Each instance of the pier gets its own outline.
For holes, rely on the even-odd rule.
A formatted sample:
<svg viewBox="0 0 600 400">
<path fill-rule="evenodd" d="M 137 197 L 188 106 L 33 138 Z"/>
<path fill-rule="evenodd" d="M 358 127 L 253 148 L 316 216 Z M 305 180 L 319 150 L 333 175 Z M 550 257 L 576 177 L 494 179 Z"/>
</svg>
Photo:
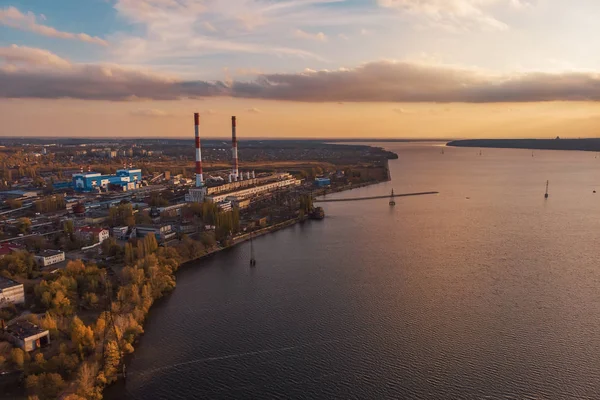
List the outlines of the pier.
<svg viewBox="0 0 600 400">
<path fill-rule="evenodd" d="M 418 196 L 438 194 L 440 193 L 436 191 L 432 191 L 430 192 L 404 193 L 405 194 L 393 194 L 392 196 L 388 195 L 373 196 L 363 197 L 345 198 L 335 199 L 316 199 L 312 200 L 316 203 L 319 202 L 321 203 L 328 202 L 338 202 L 357 201 L 379 199 L 385 199 L 389 198 Z"/>
</svg>

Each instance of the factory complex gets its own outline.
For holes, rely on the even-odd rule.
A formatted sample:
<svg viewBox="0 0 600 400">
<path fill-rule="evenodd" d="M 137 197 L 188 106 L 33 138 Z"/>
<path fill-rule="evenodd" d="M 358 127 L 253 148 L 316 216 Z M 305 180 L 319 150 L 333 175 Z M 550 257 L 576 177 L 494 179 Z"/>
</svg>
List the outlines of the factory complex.
<svg viewBox="0 0 600 400">
<path fill-rule="evenodd" d="M 229 177 L 229 182 L 213 187 L 207 187 L 204 182 L 202 164 L 201 145 L 199 133 L 199 113 L 194 113 L 196 157 L 195 163 L 196 183 L 195 187 L 190 189 L 184 200 L 188 202 L 198 202 L 209 201 L 217 204 L 222 210 L 228 210 L 241 204 L 246 204 L 254 198 L 279 189 L 293 187 L 301 184 L 301 181 L 295 178 L 289 173 L 279 173 L 257 178 L 254 171 L 240 172 L 239 167 L 237 139 L 237 128 L 236 117 L 232 116 L 232 167 Z"/>
</svg>

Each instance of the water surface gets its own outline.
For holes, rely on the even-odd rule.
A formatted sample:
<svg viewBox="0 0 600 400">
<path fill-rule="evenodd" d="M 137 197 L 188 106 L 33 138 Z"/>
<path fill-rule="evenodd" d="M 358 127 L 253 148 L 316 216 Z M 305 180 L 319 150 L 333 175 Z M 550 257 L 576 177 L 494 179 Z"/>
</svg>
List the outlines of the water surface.
<svg viewBox="0 0 600 400">
<path fill-rule="evenodd" d="M 381 144 L 400 155 L 390 163 L 392 182 L 343 193 L 331 197 L 369 196 L 395 192 L 440 191 L 439 195 L 397 199 L 396 207 L 389 207 L 386 200 L 325 204 L 327 219 L 303 224 L 256 240 L 257 268 L 248 268 L 249 245 L 242 245 L 178 272 L 175 292 L 152 308 L 141 342 L 130 363 L 127 385 L 112 387 L 107 398 L 170 399 L 313 399 L 317 398 L 368 399 L 396 398 L 409 399 L 454 398 L 473 399 L 600 399 L 600 260 L 597 255 L 600 227 L 600 196 L 592 193 L 599 181 L 600 161 L 590 152 L 535 151 L 490 149 L 448 148 L 441 155 L 441 147 L 430 144 Z M 550 180 L 550 199 L 544 200 L 545 180 Z"/>
</svg>

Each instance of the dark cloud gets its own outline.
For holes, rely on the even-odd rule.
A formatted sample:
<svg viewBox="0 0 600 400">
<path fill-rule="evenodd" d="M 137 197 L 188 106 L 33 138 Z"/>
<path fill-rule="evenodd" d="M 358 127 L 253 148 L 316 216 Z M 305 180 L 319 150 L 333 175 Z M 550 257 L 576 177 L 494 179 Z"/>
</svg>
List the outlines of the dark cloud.
<svg viewBox="0 0 600 400">
<path fill-rule="evenodd" d="M 233 83 L 233 95 L 239 97 L 317 102 L 470 102 L 516 102 L 569 100 L 600 100 L 600 75 L 592 73 L 533 73 L 499 76 L 466 69 L 408 63 L 384 62 L 370 63 L 348 70 L 310 72 L 299 74 L 278 74 L 264 75 L 258 80 L 248 83 Z"/>
<path fill-rule="evenodd" d="M 496 102 L 526 102 L 564 100 L 600 100 L 600 74 L 582 72 L 562 73 L 534 73 L 507 75 L 493 75 L 473 70 L 444 66 L 436 66 L 403 62 L 372 62 L 354 68 L 331 71 L 311 71 L 295 74 L 262 74 L 252 81 L 234 81 L 230 85 L 222 82 L 186 81 L 147 71 L 106 64 L 74 64 L 44 50 L 13 46 L 0 49 L 0 98 L 72 98 L 88 100 L 171 100 L 183 98 L 199 98 L 216 96 L 313 102 L 469 102 L 473 103 Z"/>
</svg>

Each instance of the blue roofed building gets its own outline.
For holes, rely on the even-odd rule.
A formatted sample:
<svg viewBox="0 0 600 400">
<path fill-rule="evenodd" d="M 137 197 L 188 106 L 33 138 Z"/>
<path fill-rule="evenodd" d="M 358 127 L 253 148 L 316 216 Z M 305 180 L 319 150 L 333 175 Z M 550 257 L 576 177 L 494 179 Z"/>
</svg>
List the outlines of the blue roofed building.
<svg viewBox="0 0 600 400">
<path fill-rule="evenodd" d="M 141 169 L 118 169 L 115 175 L 104 175 L 92 172 L 74 174 L 72 178 L 72 185 L 74 189 L 79 192 L 91 192 L 103 189 L 107 189 L 111 186 L 118 186 L 123 191 L 134 189 L 140 187 L 142 179 Z"/>
<path fill-rule="evenodd" d="M 331 181 L 329 178 L 317 177 L 314 182 L 317 187 L 324 187 L 329 186 L 331 185 Z"/>
</svg>

